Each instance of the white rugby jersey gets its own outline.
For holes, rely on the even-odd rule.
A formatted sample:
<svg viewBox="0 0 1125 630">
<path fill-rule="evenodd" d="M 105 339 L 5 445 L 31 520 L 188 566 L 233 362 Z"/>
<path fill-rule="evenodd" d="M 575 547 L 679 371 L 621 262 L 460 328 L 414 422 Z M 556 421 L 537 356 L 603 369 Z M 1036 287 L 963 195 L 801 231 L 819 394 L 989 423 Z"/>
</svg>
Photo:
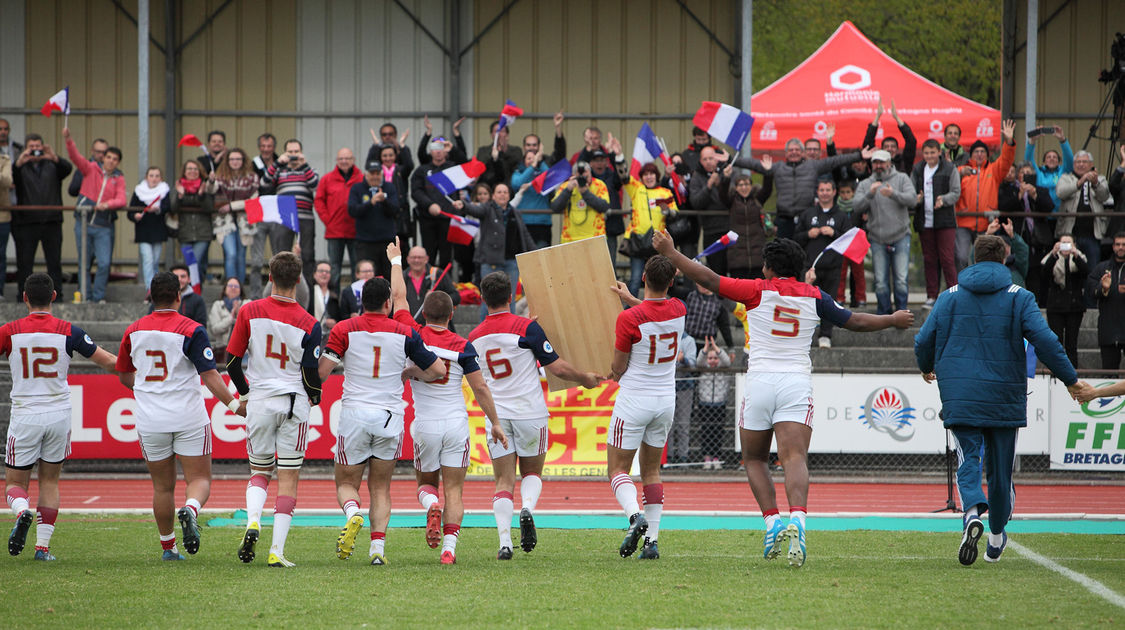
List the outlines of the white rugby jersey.
<svg viewBox="0 0 1125 630">
<path fill-rule="evenodd" d="M 547 418 L 548 412 L 536 362 L 544 366 L 559 360 L 540 325 L 530 319 L 503 312 L 488 315 L 468 336 L 484 363 L 483 374 L 492 394 L 499 418 L 512 420 Z"/>
<path fill-rule="evenodd" d="M 632 394 L 675 395 L 675 374 L 679 340 L 684 331 L 686 308 L 680 300 L 672 298 L 645 299 L 641 304 L 621 312 L 617 317 L 615 329 L 615 348 L 621 351 L 630 353 L 626 371 L 619 381 L 619 387 L 623 392 Z"/>
<path fill-rule="evenodd" d="M 115 368 L 120 372 L 135 372 L 133 391 L 137 405 L 136 426 L 140 432 L 174 432 L 187 430 L 209 424 L 210 419 L 206 412 L 199 374 L 215 368 L 214 356 L 204 326 L 172 309 L 161 309 L 143 317 L 129 326 L 122 339 Z"/>
<path fill-rule="evenodd" d="M 851 316 L 851 311 L 840 306 L 821 289 L 791 278 L 780 278 L 747 280 L 721 277 L 718 292 L 720 296 L 743 303 L 746 308 L 747 326 L 748 372 L 784 372 L 811 373 L 810 347 L 813 334 L 821 319 L 826 319 L 837 326 L 843 326 Z"/>
<path fill-rule="evenodd" d="M 71 409 L 70 394 L 67 378 L 70 361 L 75 350 L 89 359 L 97 349 L 86 333 L 69 322 L 53 317 L 49 312 L 35 311 L 25 317 L 0 326 L 0 354 L 7 355 L 13 383 L 11 390 L 11 409 L 13 414 L 43 414 Z"/>
<path fill-rule="evenodd" d="M 228 354 L 241 357 L 249 353 L 246 374 L 251 397 L 258 398 L 294 393 L 304 395 L 305 390 L 302 384 L 301 366 L 316 368 L 320 357 L 321 328 L 316 319 L 292 299 L 279 296 L 273 296 L 246 303 L 240 309 L 227 346 Z"/>
<path fill-rule="evenodd" d="M 344 360 L 344 380 L 341 403 L 344 408 L 365 409 L 376 408 L 402 414 L 404 410 L 402 371 L 406 366 L 408 357 L 423 369 L 428 368 L 438 358 L 425 347 L 420 336 L 410 327 L 390 319 L 385 314 L 368 312 L 359 317 L 351 318 L 337 324 L 330 332 L 326 348 L 329 357 L 336 361 Z"/>
<path fill-rule="evenodd" d="M 462 380 L 465 375 L 479 371 L 476 349 L 467 340 L 446 329 L 438 329 L 417 324 L 406 310 L 398 310 L 394 316 L 396 320 L 418 331 L 427 348 L 446 365 L 446 377 L 431 382 L 411 381 L 414 409 L 414 423 L 438 422 L 457 419 L 467 419 L 467 410 L 462 388 Z"/>
</svg>

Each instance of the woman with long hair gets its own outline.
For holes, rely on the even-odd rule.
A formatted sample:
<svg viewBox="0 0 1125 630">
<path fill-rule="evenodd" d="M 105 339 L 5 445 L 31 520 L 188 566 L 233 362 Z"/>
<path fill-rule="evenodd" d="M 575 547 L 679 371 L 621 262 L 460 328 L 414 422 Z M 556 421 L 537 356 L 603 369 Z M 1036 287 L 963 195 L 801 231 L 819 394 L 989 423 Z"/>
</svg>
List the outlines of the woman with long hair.
<svg viewBox="0 0 1125 630">
<path fill-rule="evenodd" d="M 139 276 L 147 293 L 153 277 L 159 270 L 159 264 L 164 241 L 168 238 L 164 214 L 170 209 L 169 193 L 171 188 L 163 180 L 162 170 L 156 166 L 151 166 L 147 169 L 145 180 L 137 184 L 129 204 L 132 208 L 144 207 L 143 211 L 133 210 L 127 211 L 127 218 L 135 224 L 135 241 L 138 246 Z"/>
<path fill-rule="evenodd" d="M 513 290 L 513 299 L 519 275 L 516 259 L 516 255 L 536 249 L 518 208 L 514 207 L 511 202 L 511 188 L 508 184 L 501 182 L 492 190 L 491 199 L 483 203 L 466 203 L 464 207 L 465 214 L 479 218 L 481 223 L 479 234 L 479 242 L 474 255 L 474 262 L 479 265 L 481 278 L 495 271 L 503 271 L 508 274 Z M 482 302 L 482 317 L 488 314 L 486 307 Z"/>
<path fill-rule="evenodd" d="M 213 233 L 221 244 L 224 254 L 224 272 L 227 277 L 236 277 L 242 284 L 246 276 L 246 250 L 253 242 L 258 226 L 248 224 L 244 211 L 232 212 L 231 201 L 244 201 L 258 196 L 259 179 L 245 151 L 240 148 L 233 148 L 212 175 L 209 185 L 210 191 L 215 194 L 215 204 L 216 212 L 213 216 Z"/>
<path fill-rule="evenodd" d="M 237 277 L 227 276 L 221 297 L 213 303 L 208 315 L 208 331 L 215 354 L 216 362 L 225 365 L 226 347 L 240 308 L 246 300 L 242 282 Z"/>
<path fill-rule="evenodd" d="M 198 265 L 201 281 L 207 281 L 208 250 L 213 238 L 211 215 L 213 211 L 213 197 L 207 192 L 206 181 L 202 176 L 203 170 L 199 162 L 190 158 L 183 165 L 180 176 L 173 188 L 171 203 L 171 210 L 175 215 L 169 223 L 178 232 L 177 236 L 180 243 L 191 247 Z"/>
</svg>

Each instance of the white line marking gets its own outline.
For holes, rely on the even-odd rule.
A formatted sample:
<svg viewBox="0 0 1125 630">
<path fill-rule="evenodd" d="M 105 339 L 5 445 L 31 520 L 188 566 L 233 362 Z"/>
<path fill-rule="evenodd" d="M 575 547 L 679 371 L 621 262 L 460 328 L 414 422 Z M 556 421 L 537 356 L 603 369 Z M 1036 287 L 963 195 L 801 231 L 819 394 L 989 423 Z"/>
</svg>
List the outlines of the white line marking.
<svg viewBox="0 0 1125 630">
<path fill-rule="evenodd" d="M 1110 589 L 1100 582 L 1063 566 L 1054 561 L 1035 552 L 1009 539 L 1008 545 L 1018 552 L 1034 562 L 1079 584 L 1092 593 L 1125 610 L 1125 597 Z"/>
<path fill-rule="evenodd" d="M 84 505 L 88 505 L 93 503 L 99 500 L 100 499 L 100 495 L 96 495 L 91 497 L 84 501 L 83 502 Z"/>
</svg>

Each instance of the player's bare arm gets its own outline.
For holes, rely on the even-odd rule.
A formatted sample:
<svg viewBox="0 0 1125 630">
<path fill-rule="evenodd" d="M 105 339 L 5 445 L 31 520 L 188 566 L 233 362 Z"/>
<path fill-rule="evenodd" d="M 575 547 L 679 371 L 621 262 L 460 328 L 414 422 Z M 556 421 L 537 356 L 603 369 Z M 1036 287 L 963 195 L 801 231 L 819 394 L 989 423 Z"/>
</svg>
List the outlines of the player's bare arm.
<svg viewBox="0 0 1125 630">
<path fill-rule="evenodd" d="M 676 249 L 673 240 L 666 230 L 653 232 L 653 245 L 657 252 L 669 258 L 673 265 L 678 269 L 688 278 L 714 292 L 719 291 L 720 276 L 707 267 L 686 257 Z"/>
<path fill-rule="evenodd" d="M 584 387 L 590 389 L 597 387 L 601 380 L 605 380 L 598 375 L 592 372 L 582 372 L 576 369 L 563 359 L 560 358 L 546 366 L 546 369 L 559 378 L 579 383 Z"/>
<path fill-rule="evenodd" d="M 402 373 L 403 380 L 411 379 L 425 382 L 429 382 L 431 381 L 426 379 L 424 371 L 416 366 L 412 365 L 405 368 Z M 430 379 L 434 381 L 438 379 Z"/>
<path fill-rule="evenodd" d="M 405 280 L 402 272 L 401 259 L 401 248 L 397 236 L 395 241 L 387 245 L 387 256 L 392 266 L 390 281 L 392 306 L 391 315 L 400 310 L 405 310 L 409 308 L 408 304 Z"/>
<path fill-rule="evenodd" d="M 117 356 L 99 347 L 90 359 L 100 367 L 108 372 L 116 372 Z"/>
<path fill-rule="evenodd" d="M 118 378 L 122 385 L 131 390 L 132 390 L 134 385 L 135 379 L 135 372 L 118 372 L 117 374 Z"/>
<path fill-rule="evenodd" d="M 1082 403 L 1088 402 L 1097 398 L 1107 398 L 1118 396 L 1125 395 L 1125 379 L 1114 383 L 1095 388 L 1085 381 L 1080 381 L 1068 388 L 1075 400 Z"/>
<path fill-rule="evenodd" d="M 903 329 L 910 327 L 914 321 L 914 314 L 908 310 L 901 310 L 889 315 L 878 315 L 867 313 L 854 312 L 843 327 L 847 329 L 860 332 L 871 332 L 893 327 Z"/>
<path fill-rule="evenodd" d="M 336 367 L 340 364 L 340 360 L 333 354 L 329 352 L 323 352 L 319 360 L 318 367 L 318 375 L 322 383 Z"/>
<path fill-rule="evenodd" d="M 491 424 L 492 440 L 501 443 L 504 448 L 508 448 L 509 444 L 508 439 L 497 417 L 495 406 L 490 390 L 484 380 L 482 372 L 478 370 L 468 374 L 465 377 L 479 405 Z"/>
<path fill-rule="evenodd" d="M 626 284 L 618 280 L 615 285 L 610 287 L 610 290 L 618 296 L 627 306 L 632 307 L 636 306 L 642 303 L 642 300 L 632 295 Z"/>
<path fill-rule="evenodd" d="M 211 369 L 200 374 L 203 383 L 211 392 L 224 406 L 231 407 L 231 403 L 236 400 L 230 392 L 216 369 Z M 245 407 L 239 403 L 237 414 L 245 417 Z"/>
<path fill-rule="evenodd" d="M 614 356 L 610 370 L 609 379 L 615 381 L 619 381 L 627 369 L 631 352 L 623 352 L 615 347 Z"/>
</svg>

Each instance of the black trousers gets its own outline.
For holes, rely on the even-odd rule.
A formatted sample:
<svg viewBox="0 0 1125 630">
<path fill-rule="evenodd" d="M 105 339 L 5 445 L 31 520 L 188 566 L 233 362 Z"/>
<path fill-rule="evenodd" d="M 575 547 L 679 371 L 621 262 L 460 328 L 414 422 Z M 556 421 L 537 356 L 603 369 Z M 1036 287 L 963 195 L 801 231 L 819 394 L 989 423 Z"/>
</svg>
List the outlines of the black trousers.
<svg viewBox="0 0 1125 630">
<path fill-rule="evenodd" d="M 1125 354 L 1125 344 L 1119 342 L 1118 344 L 1102 345 L 1099 346 L 1101 358 L 1101 369 L 1112 370 L 1117 370 L 1120 368 L 1122 355 Z"/>
<path fill-rule="evenodd" d="M 62 222 L 45 223 L 12 224 L 12 236 L 16 247 L 18 295 L 14 298 L 20 301 L 26 278 L 33 272 L 36 254 L 41 243 L 48 273 L 60 298 L 62 293 L 61 249 L 62 241 Z"/>
<path fill-rule="evenodd" d="M 386 254 L 386 249 L 391 241 L 367 241 L 355 240 L 356 260 L 370 260 L 374 263 L 375 275 L 390 280 L 391 266 L 390 262 Z"/>
<path fill-rule="evenodd" d="M 1056 335 L 1063 346 L 1072 366 L 1078 369 L 1078 346 L 1079 332 L 1084 312 L 1055 312 L 1047 311 L 1047 321 L 1050 328 Z"/>
<path fill-rule="evenodd" d="M 825 292 L 831 299 L 835 299 L 839 287 L 841 268 L 839 267 L 817 270 L 816 286 Z M 824 337 L 831 338 L 833 329 L 833 325 L 828 319 L 822 319 L 820 325 L 819 337 Z"/>
<path fill-rule="evenodd" d="M 452 246 L 447 239 L 448 227 L 448 220 L 437 221 L 424 219 L 418 222 L 420 231 L 421 244 L 425 248 L 430 259 L 430 264 L 442 268 L 452 260 Z"/>
</svg>

